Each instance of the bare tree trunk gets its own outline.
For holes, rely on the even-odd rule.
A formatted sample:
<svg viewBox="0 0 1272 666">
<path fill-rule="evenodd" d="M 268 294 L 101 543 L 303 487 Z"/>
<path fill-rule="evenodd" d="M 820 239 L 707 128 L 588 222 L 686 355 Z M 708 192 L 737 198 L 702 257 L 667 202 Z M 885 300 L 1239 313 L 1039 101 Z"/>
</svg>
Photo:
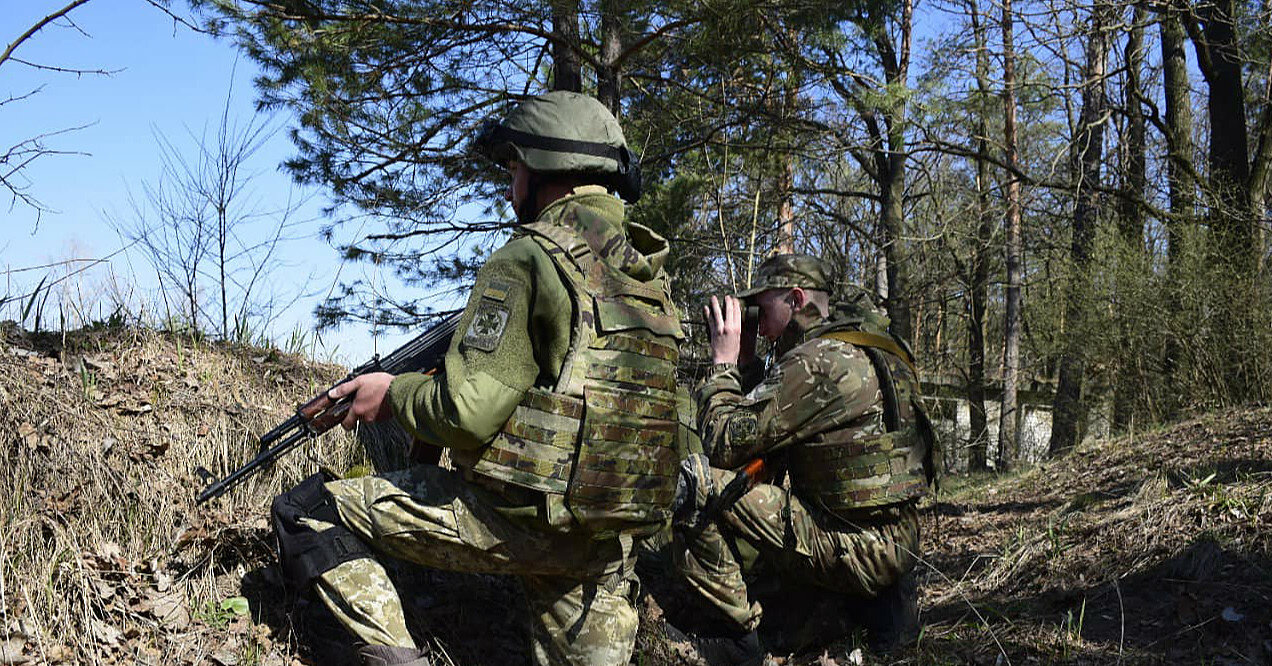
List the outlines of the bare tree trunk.
<svg viewBox="0 0 1272 666">
<path fill-rule="evenodd" d="M 582 82 L 580 62 L 576 50 L 579 46 L 579 0 L 552 0 L 553 33 L 561 39 L 553 41 L 552 48 L 553 60 L 551 89 L 577 92 L 582 92 Z"/>
<path fill-rule="evenodd" d="M 1265 74 L 1265 89 L 1262 103 L 1263 109 L 1256 128 L 1256 139 L 1250 177 L 1250 208 L 1256 219 L 1268 219 L 1267 197 L 1272 184 L 1272 59 Z M 1258 252 L 1257 261 L 1257 271 L 1261 276 L 1265 271 L 1264 258 L 1267 249 L 1266 226 L 1259 223 L 1256 227 Z M 1272 26 L 1268 25 L 1272 19 L 1265 11 L 1265 30 L 1272 30 Z"/>
<path fill-rule="evenodd" d="M 219 275 L 218 280 L 220 294 L 221 316 L 221 328 L 220 335 L 223 340 L 230 339 L 228 307 L 228 282 L 227 269 L 228 263 L 227 250 L 230 222 L 228 218 L 228 211 L 220 208 L 217 213 L 217 266 Z"/>
<path fill-rule="evenodd" d="M 1143 40 L 1146 11 L 1142 2 L 1135 4 L 1132 21 L 1126 44 L 1124 61 L 1127 69 L 1124 100 L 1127 117 L 1125 142 L 1122 193 L 1119 209 L 1119 234 L 1123 250 L 1122 254 L 1127 263 L 1119 275 L 1125 282 L 1131 273 L 1149 270 L 1144 250 L 1144 230 L 1145 218 L 1143 200 L 1147 183 L 1146 168 L 1147 161 L 1146 126 L 1141 103 L 1144 92 L 1140 76 L 1143 65 Z M 1123 430 L 1129 425 L 1134 414 L 1135 397 L 1140 391 L 1140 375 L 1135 371 L 1139 354 L 1128 353 L 1133 348 L 1131 324 L 1124 307 L 1119 315 L 1119 347 L 1128 352 L 1121 355 L 1118 365 L 1119 372 L 1114 392 L 1112 426 L 1117 431 Z M 1120 289 L 1122 299 L 1130 299 L 1127 286 Z"/>
<path fill-rule="evenodd" d="M 1108 44 L 1107 7 L 1097 4 L 1092 10 L 1086 48 L 1086 63 L 1082 88 L 1082 104 L 1074 154 L 1074 171 L 1076 175 L 1075 203 L 1070 254 L 1072 272 L 1066 290 L 1066 320 L 1069 324 L 1059 368 L 1059 380 L 1053 404 L 1053 417 L 1049 452 L 1052 457 L 1066 454 L 1076 446 L 1080 437 L 1079 426 L 1084 410 L 1082 395 L 1086 362 L 1085 351 L 1088 344 L 1086 320 L 1086 295 L 1090 293 L 1090 267 L 1095 231 L 1098 224 L 1106 101 L 1105 97 Z"/>
<path fill-rule="evenodd" d="M 597 72 L 598 99 L 616 116 L 620 115 L 621 87 L 621 68 L 618 62 L 623 46 L 622 32 L 625 22 L 628 0 L 605 0 L 601 5 L 601 50 L 600 59 L 603 65 L 602 70 Z"/>
<path fill-rule="evenodd" d="M 987 39 L 975 0 L 970 0 L 969 9 L 976 49 L 977 117 L 975 126 L 976 144 L 977 228 L 969 266 L 968 369 L 967 398 L 969 406 L 970 436 L 968 466 L 969 471 L 983 471 L 988 469 L 988 419 L 986 407 L 985 366 L 986 351 L 984 330 L 989 278 L 989 257 L 992 234 L 992 216 L 990 204 L 990 190 L 989 129 L 987 120 L 989 92 Z"/>
<path fill-rule="evenodd" d="M 1165 387 L 1161 402 L 1163 419 L 1172 420 L 1178 415 L 1180 392 L 1178 370 L 1183 347 L 1175 332 L 1180 322 L 1180 261 L 1185 253 L 1185 226 L 1192 226 L 1196 213 L 1196 185 L 1193 179 L 1192 109 L 1185 43 L 1186 36 L 1179 8 L 1173 4 L 1168 4 L 1160 22 L 1167 151 L 1167 178 L 1171 214 L 1167 222 L 1167 275 L 1165 300 L 1170 324 L 1164 346 L 1162 369 Z"/>
<path fill-rule="evenodd" d="M 905 157 L 897 150 L 904 150 L 902 132 L 898 131 L 894 137 L 897 143 L 891 145 L 885 158 L 886 168 L 882 190 L 883 198 L 881 202 L 881 225 L 886 240 L 883 249 L 886 257 L 888 292 L 887 306 L 893 332 L 904 340 L 911 341 L 912 324 L 907 290 L 909 268 L 904 238 L 904 219 L 903 202 L 905 183 Z M 899 114 L 891 119 L 898 124 L 904 114 Z"/>
<path fill-rule="evenodd" d="M 1209 223 L 1215 238 L 1213 259 L 1215 265 L 1225 267 L 1228 273 L 1216 302 L 1222 304 L 1216 316 L 1216 330 L 1228 332 L 1245 330 L 1249 326 L 1250 302 L 1255 265 L 1254 238 L 1254 217 L 1250 208 L 1248 139 L 1241 57 L 1235 29 L 1237 0 L 1214 0 L 1196 5 L 1185 25 L 1193 41 L 1201 70 L 1208 85 L 1207 107 L 1210 132 L 1208 160 L 1209 172 Z M 1225 349 L 1218 350 L 1227 365 L 1224 372 L 1228 397 L 1235 402 L 1245 401 L 1254 382 L 1247 376 L 1244 355 L 1248 350 L 1233 346 L 1237 336 L 1224 334 Z"/>
<path fill-rule="evenodd" d="M 1141 1 L 1135 4 L 1124 53 L 1124 61 L 1127 69 L 1124 96 L 1124 102 L 1126 115 L 1125 162 L 1122 191 L 1123 195 L 1119 203 L 1119 236 L 1127 247 L 1142 250 L 1145 219 L 1143 199 L 1147 181 L 1147 166 L 1146 125 L 1141 102 L 1144 92 L 1141 76 L 1143 65 L 1144 47 L 1143 42 L 1146 11 Z"/>
<path fill-rule="evenodd" d="M 888 283 L 888 262 L 886 254 L 881 250 L 876 254 L 875 271 L 875 292 L 878 297 L 886 302 L 889 298 Z"/>
<path fill-rule="evenodd" d="M 899 98 L 891 102 L 884 118 L 886 129 L 886 153 L 880 156 L 881 225 L 885 235 L 884 251 L 887 259 L 889 297 L 887 302 L 892 331 L 900 338 L 912 342 L 912 325 L 908 297 L 909 265 L 904 237 L 904 200 L 906 169 L 905 127 L 907 120 L 907 107 L 904 98 Z M 907 85 L 913 0 L 903 0 L 900 49 L 882 30 L 876 32 L 875 42 L 881 56 L 886 80 L 890 87 L 902 88 Z"/>
<path fill-rule="evenodd" d="M 794 185 L 794 157 L 789 153 L 784 153 L 781 157 L 782 165 L 778 175 L 777 192 L 780 201 L 778 213 L 778 236 L 776 244 L 776 250 L 781 253 L 794 253 L 794 212 L 792 202 L 792 192 Z"/>
<path fill-rule="evenodd" d="M 1021 320 L 1021 292 L 1023 272 L 1023 251 L 1021 209 L 1021 184 L 1017 172 L 1017 149 L 1015 67 L 1012 0 L 1003 0 L 1002 7 L 1004 135 L 1005 162 L 1007 167 L 1006 256 L 1007 277 L 1004 334 L 1004 371 L 999 434 L 997 468 L 1001 471 L 1009 470 L 1016 462 L 1019 454 L 1018 403 Z"/>
<path fill-rule="evenodd" d="M 1193 21 L 1188 22 L 1202 72 L 1208 84 L 1207 106 L 1210 128 L 1209 163 L 1212 195 L 1216 201 L 1211 207 L 1210 222 L 1218 235 L 1220 256 L 1242 274 L 1248 274 L 1253 266 L 1252 245 L 1252 220 L 1245 212 L 1249 176 L 1248 143 L 1245 106 L 1245 92 L 1242 84 L 1241 63 L 1235 31 L 1236 0 L 1216 0 L 1195 7 L 1205 27 L 1198 29 Z"/>
</svg>

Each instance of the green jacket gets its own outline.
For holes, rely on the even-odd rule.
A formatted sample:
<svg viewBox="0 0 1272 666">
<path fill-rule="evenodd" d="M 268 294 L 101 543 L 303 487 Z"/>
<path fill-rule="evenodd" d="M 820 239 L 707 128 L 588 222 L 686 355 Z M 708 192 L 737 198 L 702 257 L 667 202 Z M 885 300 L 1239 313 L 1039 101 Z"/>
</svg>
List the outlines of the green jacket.
<svg viewBox="0 0 1272 666">
<path fill-rule="evenodd" d="M 559 374 L 570 344 L 572 309 L 569 294 L 551 258 L 534 239 L 518 235 L 494 253 L 480 271 L 444 363 L 445 371 L 434 377 L 413 373 L 397 377 L 390 386 L 388 399 L 397 417 L 413 435 L 428 443 L 458 449 L 477 450 L 490 441 L 507 420 L 527 390 L 533 386 L 550 389 Z M 571 206 L 585 206 L 616 227 L 623 228 L 624 204 L 597 186 L 583 186 L 546 207 L 538 218 L 539 223 L 560 220 Z M 639 278 L 655 275 L 667 258 L 666 240 L 642 228 L 631 228 L 632 242 L 645 257 L 625 272 Z"/>
</svg>

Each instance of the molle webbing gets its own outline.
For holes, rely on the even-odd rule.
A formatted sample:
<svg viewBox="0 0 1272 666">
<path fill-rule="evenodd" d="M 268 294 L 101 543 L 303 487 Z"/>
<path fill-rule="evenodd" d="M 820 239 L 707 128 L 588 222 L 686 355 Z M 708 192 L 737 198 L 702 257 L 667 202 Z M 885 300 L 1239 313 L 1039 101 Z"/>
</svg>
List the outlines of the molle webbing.
<svg viewBox="0 0 1272 666">
<path fill-rule="evenodd" d="M 668 506 L 674 496 L 674 484 L 665 483 L 668 468 L 674 469 L 678 462 L 675 447 L 677 426 L 675 402 L 634 399 L 628 391 L 615 391 L 598 385 L 586 388 L 586 412 L 575 473 L 569 492 L 572 510 L 599 518 L 645 521 L 649 506 Z"/>
<path fill-rule="evenodd" d="M 832 510 L 847 510 L 893 503 L 921 495 L 927 486 L 922 474 L 914 474 L 910 464 L 911 450 L 917 440 L 917 431 L 910 425 L 903 430 L 846 442 L 831 436 L 816 445 L 805 445 L 797 476 L 802 490 L 816 496 L 823 505 Z"/>
<path fill-rule="evenodd" d="M 883 404 L 885 433 L 868 435 L 865 424 L 825 433 L 818 441 L 805 442 L 793 456 L 792 473 L 803 493 L 813 497 L 826 508 L 841 514 L 858 509 L 893 504 L 920 496 L 926 491 L 926 477 L 923 471 L 921 451 L 925 444 L 917 428 L 912 400 L 917 394 L 917 373 L 912 374 L 914 366 L 908 354 L 889 337 L 860 331 L 838 331 L 820 335 L 860 347 L 870 360 L 875 373 Z"/>
<path fill-rule="evenodd" d="M 576 310 L 571 347 L 554 390 L 530 390 L 509 421 L 472 467 L 475 472 L 527 488 L 564 495 L 568 509 L 579 523 L 601 536 L 619 532 L 652 532 L 668 519 L 678 464 L 676 441 L 679 423 L 675 396 L 679 338 L 684 337 L 663 274 L 642 283 L 604 260 L 629 267 L 645 261 L 620 230 L 577 209 L 566 214 L 559 224 L 536 223 L 523 227 L 550 256 L 571 295 Z"/>
<path fill-rule="evenodd" d="M 532 387 L 526 394 L 502 429 L 473 466 L 473 471 L 506 482 L 547 492 L 564 493 L 573 470 L 573 453 L 583 414 L 583 401 Z"/>
</svg>

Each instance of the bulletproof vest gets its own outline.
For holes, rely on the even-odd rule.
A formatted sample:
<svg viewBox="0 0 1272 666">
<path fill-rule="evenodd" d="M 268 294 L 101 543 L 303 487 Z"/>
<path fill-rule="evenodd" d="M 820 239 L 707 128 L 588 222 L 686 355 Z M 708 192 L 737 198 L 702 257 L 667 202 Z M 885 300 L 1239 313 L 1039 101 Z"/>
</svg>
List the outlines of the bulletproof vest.
<svg viewBox="0 0 1272 666">
<path fill-rule="evenodd" d="M 790 449 L 790 470 L 792 485 L 800 495 L 839 515 L 850 515 L 856 511 L 900 503 L 923 495 L 931 478 L 931 456 L 936 442 L 919 400 L 918 376 L 908 351 L 885 331 L 860 330 L 864 321 L 856 320 L 817 337 L 857 346 L 867 354 L 876 375 L 883 404 L 883 430 L 876 422 L 851 424 L 823 433 Z"/>
<path fill-rule="evenodd" d="M 507 483 L 547 493 L 564 494 L 566 507 L 577 522 L 600 536 L 621 532 L 639 534 L 656 532 L 669 518 L 679 460 L 677 450 L 678 424 L 675 370 L 679 359 L 678 345 L 683 336 L 665 272 L 648 281 L 637 280 L 602 259 L 602 253 L 620 264 L 640 258 L 620 230 L 603 224 L 579 222 L 581 216 L 594 215 L 581 206 L 558 224 L 537 222 L 521 228 L 550 255 L 573 301 L 574 321 L 571 346 L 553 389 L 530 388 L 501 431 L 482 452 L 472 471 Z"/>
</svg>

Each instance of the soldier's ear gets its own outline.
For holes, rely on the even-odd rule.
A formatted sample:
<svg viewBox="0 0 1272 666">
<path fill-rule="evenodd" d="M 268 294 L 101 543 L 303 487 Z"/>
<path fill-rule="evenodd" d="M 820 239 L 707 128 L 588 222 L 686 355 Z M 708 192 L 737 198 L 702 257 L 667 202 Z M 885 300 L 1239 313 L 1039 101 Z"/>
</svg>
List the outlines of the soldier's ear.
<svg viewBox="0 0 1272 666">
<path fill-rule="evenodd" d="M 798 287 L 792 287 L 788 293 L 786 298 L 793 311 L 799 311 L 808 303 L 808 294 L 802 288 Z"/>
</svg>

